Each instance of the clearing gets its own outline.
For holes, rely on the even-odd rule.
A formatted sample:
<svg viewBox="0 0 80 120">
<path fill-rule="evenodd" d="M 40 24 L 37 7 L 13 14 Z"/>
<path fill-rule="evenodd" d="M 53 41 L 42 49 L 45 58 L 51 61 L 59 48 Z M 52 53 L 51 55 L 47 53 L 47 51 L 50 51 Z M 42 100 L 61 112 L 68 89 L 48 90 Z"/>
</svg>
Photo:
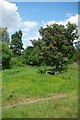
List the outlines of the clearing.
<svg viewBox="0 0 80 120">
<path fill-rule="evenodd" d="M 60 74 L 55 75 L 43 74 L 38 73 L 38 67 L 34 67 L 28 66 L 10 69 L 8 70 L 3 70 L 2 90 L 2 94 L 3 108 L 2 113 L 3 118 L 74 118 L 78 117 L 78 68 L 76 63 L 69 65 L 69 69 Z"/>
</svg>

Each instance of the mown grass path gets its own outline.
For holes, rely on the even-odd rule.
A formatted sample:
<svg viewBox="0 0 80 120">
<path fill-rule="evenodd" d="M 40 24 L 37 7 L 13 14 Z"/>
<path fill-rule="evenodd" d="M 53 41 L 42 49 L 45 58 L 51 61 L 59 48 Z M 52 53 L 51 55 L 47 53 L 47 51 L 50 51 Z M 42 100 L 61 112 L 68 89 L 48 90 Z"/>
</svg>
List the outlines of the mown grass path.
<svg viewBox="0 0 80 120">
<path fill-rule="evenodd" d="M 25 99 L 19 100 L 15 103 L 13 102 L 8 105 L 4 106 L 3 104 L 3 109 L 10 109 L 8 108 L 20 105 L 23 105 L 35 103 L 43 101 L 43 102 L 51 99 L 56 99 L 68 97 L 67 94 L 56 94 L 50 97 L 45 98 L 41 98 L 29 99 Z"/>
</svg>

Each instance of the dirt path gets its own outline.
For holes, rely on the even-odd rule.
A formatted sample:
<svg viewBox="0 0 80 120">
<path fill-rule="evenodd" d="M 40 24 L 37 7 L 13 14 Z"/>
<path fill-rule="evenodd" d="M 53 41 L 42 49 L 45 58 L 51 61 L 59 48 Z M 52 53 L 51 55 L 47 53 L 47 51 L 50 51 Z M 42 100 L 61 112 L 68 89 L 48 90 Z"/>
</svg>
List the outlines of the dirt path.
<svg viewBox="0 0 80 120">
<path fill-rule="evenodd" d="M 13 102 L 6 104 L 8 105 L 3 105 L 3 107 L 1 108 L 6 109 L 20 105 L 23 105 L 37 103 L 43 101 L 43 102 L 48 100 L 53 99 L 63 98 L 67 97 L 67 94 L 55 94 L 55 95 L 45 98 L 40 98 L 28 99 L 24 99 L 16 101 L 15 102 L 14 104 Z"/>
</svg>

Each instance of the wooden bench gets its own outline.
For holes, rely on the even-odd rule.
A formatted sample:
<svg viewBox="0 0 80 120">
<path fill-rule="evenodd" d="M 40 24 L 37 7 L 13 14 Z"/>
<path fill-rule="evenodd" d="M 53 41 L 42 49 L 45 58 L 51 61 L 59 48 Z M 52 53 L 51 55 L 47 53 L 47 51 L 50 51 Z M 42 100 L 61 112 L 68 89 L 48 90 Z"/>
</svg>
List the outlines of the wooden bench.
<svg viewBox="0 0 80 120">
<path fill-rule="evenodd" d="M 56 75 L 60 73 L 59 71 L 46 71 L 46 74 Z"/>
</svg>

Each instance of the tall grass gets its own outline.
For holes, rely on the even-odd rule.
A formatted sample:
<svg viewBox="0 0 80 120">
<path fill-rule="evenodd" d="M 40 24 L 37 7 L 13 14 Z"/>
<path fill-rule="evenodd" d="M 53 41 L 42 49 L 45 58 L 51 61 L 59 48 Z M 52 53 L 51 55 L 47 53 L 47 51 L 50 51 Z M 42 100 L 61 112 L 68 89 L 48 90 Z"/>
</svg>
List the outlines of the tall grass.
<svg viewBox="0 0 80 120">
<path fill-rule="evenodd" d="M 18 68 L 14 68 L 9 70 L 4 70 L 3 73 L 3 83 L 2 81 L 3 86 L 2 91 L 3 91 L 2 95 L 3 95 L 2 99 L 3 99 L 3 117 L 38 117 L 36 118 L 41 117 L 76 117 L 77 115 L 77 104 L 78 106 L 77 98 L 76 98 L 78 94 L 78 69 L 76 63 L 73 64 L 68 66 L 70 68 L 60 74 L 56 75 L 42 74 L 38 73 L 38 68 L 36 67 L 26 66 Z M 4 106 L 8 105 L 13 104 L 24 99 L 33 99 L 38 98 L 36 99 L 52 96 L 55 94 L 60 94 L 58 93 L 62 94 L 64 93 L 68 95 L 67 98 L 58 99 L 54 100 L 53 99 L 43 102 L 36 103 L 28 105 L 21 105 L 14 107 L 12 107 L 8 109 L 4 108 Z M 15 115 L 14 113 L 15 111 Z M 55 106 L 57 107 L 54 107 Z"/>
</svg>

